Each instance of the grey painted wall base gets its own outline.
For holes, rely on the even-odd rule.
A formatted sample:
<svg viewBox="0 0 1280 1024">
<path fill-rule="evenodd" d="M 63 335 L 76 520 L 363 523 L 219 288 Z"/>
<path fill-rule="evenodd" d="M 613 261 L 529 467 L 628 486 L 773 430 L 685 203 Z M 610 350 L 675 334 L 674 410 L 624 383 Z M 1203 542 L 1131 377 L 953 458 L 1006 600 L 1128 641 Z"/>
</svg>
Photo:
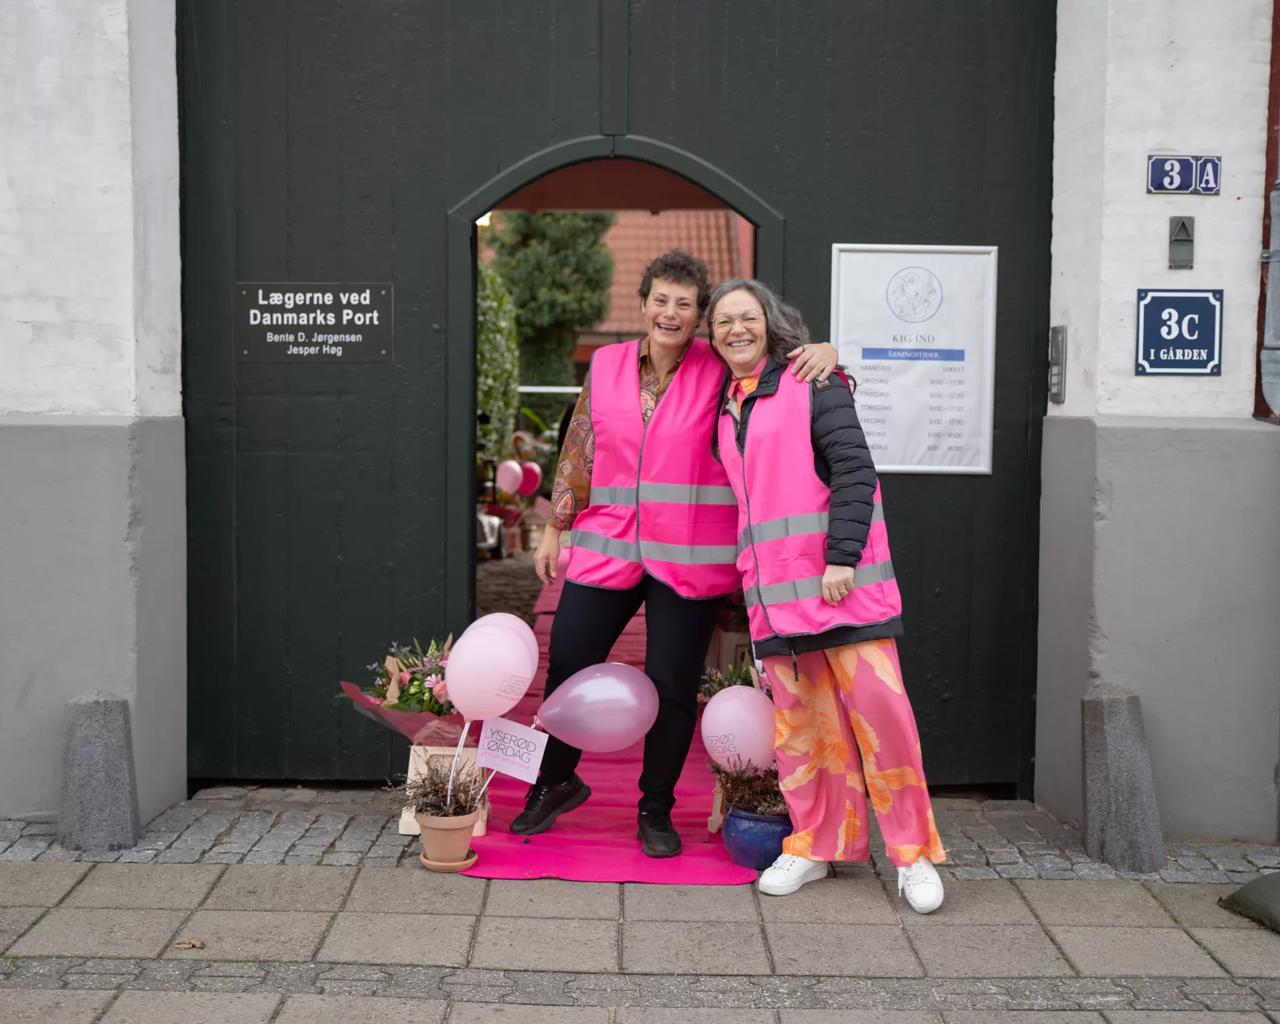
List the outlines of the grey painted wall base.
<svg viewBox="0 0 1280 1024">
<path fill-rule="evenodd" d="M 143 822 L 186 795 L 186 563 L 184 432 L 182 418 L 0 416 L 0 567 L 0 770 L 0 816 L 55 816 L 59 802 L 66 701 L 93 689 L 108 689 L 130 700 L 139 809 Z"/>
<path fill-rule="evenodd" d="M 1164 833 L 1167 838 L 1204 836 L 1275 841 L 1280 824 L 1276 778 L 1280 752 L 1280 629 L 1276 626 L 1274 586 L 1280 570 L 1280 428 L 1251 420 L 1047 417 L 1043 426 L 1036 762 L 1036 799 L 1065 819 L 1081 820 L 1084 804 L 1080 706 L 1089 686 L 1104 683 L 1129 689 L 1140 696 Z"/>
</svg>

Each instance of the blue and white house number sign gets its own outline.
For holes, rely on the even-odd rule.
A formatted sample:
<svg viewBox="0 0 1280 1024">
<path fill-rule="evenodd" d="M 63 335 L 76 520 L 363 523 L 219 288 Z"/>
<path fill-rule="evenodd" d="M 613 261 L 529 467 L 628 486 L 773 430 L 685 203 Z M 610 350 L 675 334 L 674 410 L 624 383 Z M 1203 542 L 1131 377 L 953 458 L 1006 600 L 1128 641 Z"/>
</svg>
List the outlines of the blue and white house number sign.
<svg viewBox="0 0 1280 1024">
<path fill-rule="evenodd" d="M 1147 192 L 1155 194 L 1176 194 L 1219 195 L 1221 188 L 1221 156 L 1175 155 L 1149 155 L 1147 169 Z"/>
<path fill-rule="evenodd" d="M 1219 376 L 1221 372 L 1221 355 L 1223 292 L 1219 290 L 1175 290 L 1141 289 L 1137 292 L 1137 344 L 1135 375 L 1194 376 Z"/>
</svg>

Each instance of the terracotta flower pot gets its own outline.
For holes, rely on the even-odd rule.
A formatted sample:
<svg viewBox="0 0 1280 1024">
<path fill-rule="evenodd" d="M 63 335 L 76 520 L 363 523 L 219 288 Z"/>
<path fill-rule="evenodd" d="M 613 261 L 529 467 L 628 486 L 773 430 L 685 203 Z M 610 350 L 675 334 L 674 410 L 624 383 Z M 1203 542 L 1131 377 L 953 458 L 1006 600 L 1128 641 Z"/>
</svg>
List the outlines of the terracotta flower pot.
<svg viewBox="0 0 1280 1024">
<path fill-rule="evenodd" d="M 419 813 L 415 815 L 420 828 L 423 849 L 419 859 L 430 871 L 453 872 L 464 870 L 476 861 L 476 854 L 469 849 L 474 827 L 480 816 L 480 810 L 476 809 L 469 814 L 456 816 L 438 816 Z"/>
</svg>

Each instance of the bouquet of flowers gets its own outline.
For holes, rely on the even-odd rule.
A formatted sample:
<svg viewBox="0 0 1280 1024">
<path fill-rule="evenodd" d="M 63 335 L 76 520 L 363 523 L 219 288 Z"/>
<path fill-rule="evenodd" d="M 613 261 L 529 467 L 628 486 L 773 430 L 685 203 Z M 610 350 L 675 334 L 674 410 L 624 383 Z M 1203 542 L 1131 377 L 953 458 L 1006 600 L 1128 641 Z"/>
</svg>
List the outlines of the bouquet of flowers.
<svg viewBox="0 0 1280 1024">
<path fill-rule="evenodd" d="M 444 667 L 451 641 L 451 637 L 442 647 L 433 639 L 424 652 L 415 637 L 411 647 L 392 642 L 383 663 L 373 663 L 366 667 L 375 674 L 370 692 L 382 702 L 383 707 L 412 712 L 427 712 L 442 717 L 455 713 L 453 706 L 448 700 L 444 679 Z"/>
<path fill-rule="evenodd" d="M 342 696 L 349 698 L 357 711 L 404 735 L 415 745 L 426 746 L 455 745 L 461 733 L 463 719 L 448 699 L 444 675 L 448 655 L 452 642 L 451 636 L 443 645 L 432 639 L 425 650 L 415 638 L 410 646 L 392 642 L 382 662 L 375 662 L 366 667 L 373 673 L 373 683 L 365 689 L 348 682 L 341 682 Z"/>
</svg>

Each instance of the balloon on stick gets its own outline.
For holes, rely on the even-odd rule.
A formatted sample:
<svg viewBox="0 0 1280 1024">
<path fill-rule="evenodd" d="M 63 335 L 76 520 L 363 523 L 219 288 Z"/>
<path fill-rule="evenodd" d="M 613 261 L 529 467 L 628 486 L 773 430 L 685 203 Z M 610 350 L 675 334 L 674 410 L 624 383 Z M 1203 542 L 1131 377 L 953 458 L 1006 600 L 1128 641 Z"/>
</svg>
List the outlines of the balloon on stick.
<svg viewBox="0 0 1280 1024">
<path fill-rule="evenodd" d="M 522 480 L 519 486 L 518 493 L 522 495 L 531 495 L 536 492 L 541 485 L 543 477 L 541 468 L 536 462 L 527 461 L 522 464 Z"/>
<path fill-rule="evenodd" d="M 652 681 L 638 668 L 618 663 L 603 663 L 580 670 L 561 683 L 545 700 L 537 712 L 537 720 L 547 732 L 571 746 L 590 752 L 609 752 L 625 749 L 644 737 L 655 721 L 658 713 L 658 697 Z"/>
<path fill-rule="evenodd" d="M 536 673 L 540 656 L 536 637 L 533 631 L 522 618 L 507 612 L 495 612 L 479 617 L 464 631 L 463 636 L 475 631 L 487 632 L 494 642 L 505 642 L 500 634 L 489 632 L 496 629 L 502 630 L 504 634 L 509 634 L 515 636 L 530 660 L 531 672 Z"/>
<path fill-rule="evenodd" d="M 703 709 L 701 724 L 701 735 L 709 757 L 726 770 L 749 765 L 766 769 L 774 763 L 775 712 L 772 701 L 760 690 L 751 686 L 732 685 L 714 694 Z"/>
<path fill-rule="evenodd" d="M 525 694 L 536 670 L 536 660 L 531 661 L 527 647 L 508 625 L 489 624 L 478 629 L 471 627 L 452 645 L 445 667 L 445 685 L 448 698 L 468 721 L 484 720 L 499 716 L 512 708 Z"/>
<path fill-rule="evenodd" d="M 499 490 L 508 494 L 517 494 L 524 477 L 523 470 L 519 462 L 512 460 L 505 460 L 498 464 L 495 474 L 495 483 Z"/>
</svg>

